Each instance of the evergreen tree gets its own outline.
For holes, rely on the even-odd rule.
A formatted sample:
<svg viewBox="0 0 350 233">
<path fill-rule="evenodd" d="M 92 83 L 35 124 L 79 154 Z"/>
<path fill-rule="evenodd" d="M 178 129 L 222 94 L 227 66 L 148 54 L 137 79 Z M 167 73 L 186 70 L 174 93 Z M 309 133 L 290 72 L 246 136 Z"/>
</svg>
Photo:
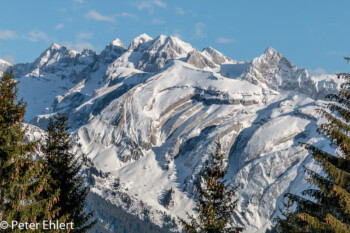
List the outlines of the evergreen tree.
<svg viewBox="0 0 350 233">
<path fill-rule="evenodd" d="M 85 232 L 92 228 L 96 221 L 91 221 L 92 213 L 86 213 L 84 209 L 88 192 L 88 188 L 84 186 L 83 181 L 79 173 L 81 169 L 81 164 L 78 164 L 75 154 L 71 152 L 72 148 L 72 141 L 70 135 L 67 131 L 69 130 L 67 123 L 68 117 L 65 115 L 57 114 L 54 119 L 50 119 L 47 130 L 48 135 L 42 147 L 48 167 L 47 168 L 51 173 L 52 178 L 49 182 L 50 186 L 56 189 L 60 189 L 59 200 L 52 208 L 59 209 L 59 216 L 68 216 L 68 222 L 74 222 L 74 228 L 69 232 Z"/>
<path fill-rule="evenodd" d="M 313 158 L 323 169 L 324 175 L 308 169 L 305 169 L 310 178 L 306 182 L 313 184 L 312 188 L 303 191 L 301 195 L 310 197 L 317 201 L 311 201 L 301 196 L 294 195 L 290 193 L 286 195 L 290 200 L 297 204 L 296 213 L 291 219 L 293 219 L 293 228 L 295 232 L 332 232 L 341 233 L 350 232 L 350 136 L 350 126 L 349 122 L 350 118 L 350 74 L 346 73 L 340 73 L 337 77 L 345 79 L 338 94 L 331 94 L 326 97 L 334 102 L 328 104 L 328 109 L 319 110 L 322 116 L 327 119 L 327 123 L 322 124 L 318 131 L 330 138 L 333 144 L 337 146 L 340 152 L 337 156 L 326 152 L 314 146 L 307 144 L 305 146 L 312 154 Z M 350 58 L 344 58 L 349 61 Z"/>
<path fill-rule="evenodd" d="M 237 201 L 233 199 L 235 192 L 235 188 L 225 185 L 225 181 L 224 178 L 226 171 L 223 164 L 224 156 L 221 152 L 221 146 L 219 142 L 217 142 L 216 154 L 211 154 L 211 159 L 206 164 L 203 175 L 201 177 L 203 184 L 198 184 L 198 193 L 199 195 L 196 199 L 196 205 L 199 216 L 198 220 L 192 215 L 187 214 L 191 222 L 188 222 L 180 218 L 180 222 L 188 233 L 201 232 L 211 233 L 230 232 L 240 232 L 244 229 L 236 227 L 229 227 L 227 226 L 230 221 L 233 212 L 236 206 Z"/>
<path fill-rule="evenodd" d="M 47 219 L 56 214 L 51 205 L 57 201 L 57 193 L 50 196 L 44 199 L 40 196 L 42 191 L 48 187 L 49 174 L 44 171 L 45 164 L 43 160 L 36 156 L 37 142 L 25 141 L 25 130 L 22 123 L 25 115 L 26 104 L 21 100 L 17 101 L 17 83 L 13 75 L 13 70 L 4 74 L 0 81 L 0 212 L 0 219 L 9 222 L 15 221 L 22 222 L 38 222 L 42 219 Z M 11 232 L 16 232 L 20 229 L 7 230 Z M 40 228 L 36 231 L 40 232 Z"/>
<path fill-rule="evenodd" d="M 285 232 L 291 233 L 300 232 L 296 227 L 303 223 L 301 221 L 297 216 L 297 215 L 295 211 L 293 211 L 293 201 L 292 201 L 288 198 L 284 200 L 288 201 L 283 203 L 284 207 L 285 210 L 279 209 L 282 214 L 282 217 L 278 216 L 273 220 L 278 223 L 275 227 L 272 228 L 272 230 L 267 230 L 266 233 L 287 233 Z"/>
</svg>

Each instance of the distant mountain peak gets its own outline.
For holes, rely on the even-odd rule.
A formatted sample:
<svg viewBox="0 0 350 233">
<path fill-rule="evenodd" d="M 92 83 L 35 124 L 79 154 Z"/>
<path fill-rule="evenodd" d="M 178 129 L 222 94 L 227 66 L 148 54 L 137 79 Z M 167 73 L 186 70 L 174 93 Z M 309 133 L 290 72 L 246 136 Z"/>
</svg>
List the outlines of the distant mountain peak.
<svg viewBox="0 0 350 233">
<path fill-rule="evenodd" d="M 52 43 L 50 47 L 48 48 L 51 50 L 56 50 L 61 49 L 62 46 L 59 45 L 55 43 Z"/>
<path fill-rule="evenodd" d="M 264 52 L 264 54 L 271 54 L 280 53 L 278 51 L 273 48 L 269 46 L 269 47 L 266 48 Z"/>
<path fill-rule="evenodd" d="M 53 43 L 42 53 L 41 54 L 39 57 L 43 57 L 42 56 L 53 54 L 56 53 L 63 51 L 61 52 L 65 52 L 74 51 L 64 46 L 62 46 L 56 43 Z"/>
<path fill-rule="evenodd" d="M 200 52 L 195 50 L 191 52 L 187 55 L 186 62 L 198 68 L 203 69 L 206 67 L 213 68 L 215 68 L 215 64 L 211 61 L 205 56 Z"/>
<path fill-rule="evenodd" d="M 148 35 L 149 34 L 144 33 L 135 38 L 142 38 L 151 39 L 149 40 L 154 39 Z"/>
<path fill-rule="evenodd" d="M 217 50 L 210 46 L 206 46 L 202 51 L 217 51 Z"/>
<path fill-rule="evenodd" d="M 118 38 L 116 38 L 116 39 L 106 46 L 104 50 L 99 54 L 100 58 L 105 64 L 110 63 L 112 62 L 123 54 L 126 50 L 126 48 L 123 42 Z"/>
<path fill-rule="evenodd" d="M 176 52 L 180 53 L 182 53 L 184 52 L 188 53 L 194 50 L 194 48 L 189 44 L 185 42 L 178 38 L 171 36 L 161 35 L 156 38 L 155 38 L 150 47 L 150 49 L 154 50 L 155 49 L 157 50 L 161 48 L 163 50 L 171 48 L 172 49 L 179 50 Z"/>
<path fill-rule="evenodd" d="M 223 54 L 215 49 L 211 47 L 208 46 L 204 48 L 202 52 L 203 54 L 211 58 L 211 59 L 215 64 L 219 65 L 228 61 L 234 61 L 227 57 Z"/>
<path fill-rule="evenodd" d="M 160 70 L 169 60 L 182 59 L 187 58 L 188 54 L 196 49 L 189 44 L 175 37 L 163 35 L 161 35 L 150 41 L 138 46 L 135 50 L 140 51 L 143 53 L 137 65 L 138 69 L 140 69 L 149 72 L 155 72 Z"/>
<path fill-rule="evenodd" d="M 69 54 L 70 52 L 71 51 L 67 48 L 63 46 L 61 46 L 55 43 L 52 43 L 49 48 L 44 51 L 35 61 L 35 67 L 39 68 L 45 65 L 47 65 L 52 63 L 55 61 L 56 61 L 66 54 Z"/>
<path fill-rule="evenodd" d="M 276 50 L 271 47 L 267 47 L 265 51 L 258 57 L 253 59 L 252 63 L 257 65 L 258 64 L 266 63 L 267 64 L 273 65 L 278 65 L 281 59 L 287 60 L 287 59 L 283 57 L 283 55 Z"/>
<path fill-rule="evenodd" d="M 4 60 L 0 59 L 0 65 L 3 65 L 12 66 L 12 64 Z"/>
<path fill-rule="evenodd" d="M 118 46 L 123 48 L 126 49 L 126 48 L 123 42 L 118 38 L 117 38 L 111 42 L 110 45 L 114 46 Z"/>
<path fill-rule="evenodd" d="M 318 82 L 317 80 L 312 78 L 307 70 L 303 68 L 299 68 L 280 53 L 271 47 L 268 47 L 263 54 L 253 60 L 250 67 L 240 76 L 241 79 L 246 80 L 256 85 L 270 88 L 274 90 L 292 90 L 312 96 L 314 98 L 321 98 L 325 96 L 330 92 L 334 90 L 337 86 L 334 82 L 326 85 L 320 84 L 323 82 Z"/>
<path fill-rule="evenodd" d="M 170 41 L 176 43 L 174 42 L 182 41 L 182 40 L 178 38 L 173 36 L 170 36 L 162 34 L 158 36 L 158 38 L 157 36 L 155 40 L 159 40 L 163 42 L 168 42 Z"/>
<path fill-rule="evenodd" d="M 144 33 L 137 37 L 133 39 L 130 45 L 129 46 L 128 50 L 133 50 L 137 49 L 139 45 L 143 43 L 148 41 L 153 40 L 153 38 Z"/>
<path fill-rule="evenodd" d="M 0 59 L 0 76 L 2 76 L 3 72 L 5 72 L 8 68 L 9 67 L 13 65 L 8 62 L 4 60 Z"/>
</svg>

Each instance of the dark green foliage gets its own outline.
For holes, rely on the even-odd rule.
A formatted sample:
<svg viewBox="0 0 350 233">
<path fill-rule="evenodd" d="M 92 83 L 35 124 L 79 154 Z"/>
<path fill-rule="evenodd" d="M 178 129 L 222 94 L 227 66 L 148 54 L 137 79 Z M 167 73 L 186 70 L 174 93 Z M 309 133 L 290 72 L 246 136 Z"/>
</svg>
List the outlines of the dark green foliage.
<svg viewBox="0 0 350 233">
<path fill-rule="evenodd" d="M 43 199 L 41 195 L 43 190 L 48 188 L 49 173 L 46 174 L 44 161 L 40 158 L 35 156 L 37 146 L 36 142 L 25 141 L 25 130 L 22 123 L 24 118 L 26 105 L 22 100 L 17 101 L 17 83 L 13 76 L 13 70 L 3 76 L 0 81 L 0 215 L 0 219 L 10 222 L 13 220 L 20 222 L 40 222 L 40 220 L 49 218 L 57 213 L 51 206 L 57 201 L 57 192 Z M 15 229 L 14 232 L 20 231 Z"/>
<path fill-rule="evenodd" d="M 219 142 L 217 144 L 216 154 L 211 154 L 211 160 L 206 164 L 203 175 L 201 176 L 203 184 L 198 185 L 198 196 L 196 200 L 197 211 L 199 215 L 198 221 L 193 215 L 187 215 L 191 222 L 188 222 L 180 218 L 180 222 L 184 227 L 186 231 L 191 233 L 200 232 L 214 233 L 227 232 L 240 232 L 244 229 L 236 227 L 229 227 L 227 226 L 235 209 L 237 201 L 233 199 L 236 189 L 225 184 L 224 176 L 226 171 L 223 165 L 224 156 L 221 152 L 221 146 Z"/>
<path fill-rule="evenodd" d="M 70 135 L 67 131 L 69 130 L 67 123 L 68 117 L 64 115 L 58 114 L 52 119 L 50 119 L 47 130 L 48 134 L 44 144 L 42 146 L 42 150 L 45 155 L 47 165 L 47 169 L 51 172 L 52 179 L 50 179 L 49 184 L 52 190 L 60 189 L 58 202 L 54 204 L 53 208 L 59 210 L 59 216 L 65 216 L 68 222 L 74 222 L 74 229 L 69 232 L 85 232 L 94 226 L 95 221 L 91 221 L 92 214 L 91 212 L 87 213 L 84 210 L 88 188 L 84 186 L 81 176 L 79 174 L 81 167 L 78 163 L 75 157 L 75 154 L 71 152 L 72 146 L 72 141 Z"/>
<path fill-rule="evenodd" d="M 284 233 L 288 232 L 289 233 L 300 232 L 296 227 L 296 226 L 303 225 L 302 221 L 298 218 L 297 214 L 292 209 L 293 205 L 293 201 L 291 199 L 287 198 L 286 197 L 284 204 L 283 202 L 284 208 L 285 210 L 280 209 L 281 214 L 282 212 L 282 217 L 277 216 L 277 218 L 273 220 L 278 223 L 276 227 L 275 227 L 271 230 L 267 230 L 266 233 Z"/>
<path fill-rule="evenodd" d="M 328 104 L 328 110 L 324 109 L 319 110 L 322 116 L 327 119 L 327 123 L 322 124 L 319 129 L 319 132 L 330 138 L 333 144 L 337 146 L 340 152 L 339 155 L 332 155 L 312 145 L 306 144 L 305 147 L 311 152 L 314 159 L 323 169 L 325 175 L 320 174 L 308 169 L 304 169 L 310 178 L 306 181 L 312 185 L 312 187 L 302 192 L 303 197 L 292 194 L 286 194 L 290 201 L 297 204 L 296 212 L 292 215 L 285 216 L 285 219 L 279 219 L 277 227 L 282 227 L 283 231 L 288 228 L 283 228 L 283 223 L 292 221 L 293 231 L 285 231 L 288 232 L 332 232 L 341 233 L 350 232 L 350 136 L 349 138 L 350 128 L 349 122 L 350 118 L 350 75 L 346 73 L 340 73 L 337 78 L 344 78 L 345 80 L 338 94 L 333 94 L 326 96 L 331 100 L 336 101 Z M 316 201 L 312 201 L 308 200 L 304 197 L 310 197 Z M 349 60 L 349 58 L 344 59 Z"/>
</svg>

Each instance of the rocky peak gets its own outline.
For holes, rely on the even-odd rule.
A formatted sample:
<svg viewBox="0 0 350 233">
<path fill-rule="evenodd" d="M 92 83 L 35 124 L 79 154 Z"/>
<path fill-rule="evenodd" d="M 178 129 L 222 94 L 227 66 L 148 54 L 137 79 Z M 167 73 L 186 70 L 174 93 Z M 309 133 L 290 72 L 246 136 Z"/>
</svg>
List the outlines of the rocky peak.
<svg viewBox="0 0 350 233">
<path fill-rule="evenodd" d="M 144 46 L 142 50 L 142 56 L 136 68 L 149 72 L 155 72 L 159 70 L 170 60 L 183 58 L 187 57 L 189 53 L 195 50 L 190 44 L 186 43 L 175 37 L 169 36 L 161 35 L 149 42 L 148 47 Z"/>
<path fill-rule="evenodd" d="M 95 51 L 91 49 L 85 48 L 85 50 L 84 48 L 80 54 L 82 56 L 86 56 L 97 55 L 96 51 Z"/>
<path fill-rule="evenodd" d="M 267 54 L 272 55 L 276 54 L 281 55 L 278 51 L 273 48 L 269 46 L 269 47 L 266 48 L 263 54 Z"/>
<path fill-rule="evenodd" d="M 253 59 L 252 63 L 255 64 L 262 64 L 264 63 L 268 65 L 278 65 L 278 64 L 283 58 L 286 62 L 287 61 L 292 65 L 288 60 L 283 57 L 280 53 L 271 47 L 268 47 L 264 52 L 262 55 L 257 58 Z"/>
<path fill-rule="evenodd" d="M 208 58 L 198 51 L 195 50 L 195 51 L 189 53 L 186 59 L 186 62 L 198 68 L 202 69 L 206 67 L 213 68 L 215 68 L 215 64 L 211 61 Z"/>
<path fill-rule="evenodd" d="M 193 51 L 193 47 L 190 45 L 186 43 L 175 37 L 169 36 L 161 35 L 156 38 L 150 47 L 149 50 L 157 51 L 164 50 L 162 51 L 170 49 L 173 50 L 179 54 L 187 53 Z"/>
<path fill-rule="evenodd" d="M 268 47 L 262 55 L 256 58 L 254 58 L 248 70 L 242 74 L 241 78 L 246 80 L 254 84 L 261 86 L 267 86 L 276 90 L 283 89 L 284 83 L 292 81 L 294 84 L 296 79 L 300 76 L 306 77 L 307 73 L 303 72 L 304 69 L 299 69 L 295 66 L 278 52 L 274 48 Z"/>
<path fill-rule="evenodd" d="M 123 42 L 118 38 L 116 38 L 116 39 L 112 41 L 109 45 L 112 46 L 121 47 L 125 49 L 126 49 L 126 48 Z"/>
<path fill-rule="evenodd" d="M 73 83 L 77 83 L 81 81 L 83 77 L 88 77 L 90 72 L 93 70 L 98 57 L 96 52 L 90 49 L 85 49 L 81 52 L 71 50 L 64 46 L 53 43 L 51 46 L 42 53 L 40 55 L 33 63 L 21 64 L 16 64 L 14 69 L 16 77 L 47 77 L 60 76 L 61 79 L 68 79 Z"/>
<path fill-rule="evenodd" d="M 153 38 L 144 33 L 137 37 L 133 39 L 130 45 L 129 46 L 128 50 L 137 50 L 140 44 L 147 42 L 153 39 Z"/>
<path fill-rule="evenodd" d="M 107 64 L 112 62 L 123 54 L 126 50 L 126 48 L 124 44 L 120 39 L 116 38 L 116 39 L 106 46 L 99 56 L 100 60 L 104 63 Z"/>
<path fill-rule="evenodd" d="M 91 65 L 95 63 L 97 59 L 98 55 L 97 55 L 96 51 L 89 49 L 84 49 L 81 53 L 77 54 L 77 59 L 80 64 L 85 65 Z"/>
<path fill-rule="evenodd" d="M 191 45 L 187 43 L 176 37 L 170 36 L 168 36 L 165 41 L 165 45 L 169 45 L 169 47 L 173 48 L 176 52 L 180 54 L 184 54 L 185 53 L 186 55 L 191 52 L 198 49 L 196 49 Z"/>
<path fill-rule="evenodd" d="M 50 47 L 48 48 L 51 50 L 57 50 L 61 48 L 61 46 L 55 43 L 52 43 Z"/>
<path fill-rule="evenodd" d="M 52 43 L 50 47 L 47 49 L 35 60 L 34 65 L 35 68 L 40 68 L 44 66 L 48 66 L 56 62 L 64 57 L 68 57 L 72 58 L 75 57 L 76 53 L 73 52 L 64 46 L 61 46 L 55 43 Z"/>
<path fill-rule="evenodd" d="M 215 64 L 220 65 L 223 63 L 230 61 L 234 61 L 224 55 L 218 51 L 211 47 L 205 47 L 202 52 L 205 56 L 209 57 Z"/>
<path fill-rule="evenodd" d="M 257 58 L 254 58 L 250 66 L 240 77 L 240 78 L 248 81 L 254 84 L 280 91 L 281 90 L 293 90 L 310 95 L 314 98 L 323 98 L 332 91 L 336 91 L 337 85 L 335 82 L 320 82 L 316 79 L 310 76 L 308 71 L 303 68 L 299 68 L 292 63 L 280 53 L 269 46 L 262 55 Z"/>
</svg>

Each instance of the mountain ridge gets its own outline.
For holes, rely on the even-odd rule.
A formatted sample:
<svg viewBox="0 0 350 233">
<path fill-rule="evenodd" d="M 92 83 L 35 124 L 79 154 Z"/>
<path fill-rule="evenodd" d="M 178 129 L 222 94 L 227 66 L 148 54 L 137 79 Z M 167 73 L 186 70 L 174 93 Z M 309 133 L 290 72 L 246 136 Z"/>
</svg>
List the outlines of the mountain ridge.
<svg viewBox="0 0 350 233">
<path fill-rule="evenodd" d="M 315 110 L 326 104 L 325 95 L 337 91 L 341 83 L 335 76 L 310 76 L 307 70 L 297 67 L 275 50 L 268 47 L 263 54 L 251 61 L 237 61 L 227 57 L 213 48 L 207 47 L 201 51 L 178 38 L 161 35 L 154 39 L 143 33 L 131 42 L 128 48 L 118 39 L 111 42 L 100 54 L 88 49 L 78 52 L 53 44 L 32 63 L 13 65 L 16 77 L 19 81 L 19 96 L 28 102 L 26 121 L 44 129 L 49 118 L 58 112 L 69 114 L 74 142 L 74 149 L 79 158 L 89 162 L 84 163 L 87 184 L 91 186 L 91 190 L 111 203 L 140 218 L 172 231 L 181 230 L 175 220 L 177 216 L 185 217 L 186 211 L 193 212 L 196 188 L 201 170 L 210 153 L 215 151 L 215 142 L 220 139 L 228 171 L 226 179 L 230 184 L 239 186 L 237 212 L 232 216 L 236 222 L 247 227 L 246 232 L 257 232 L 268 227 L 282 205 L 283 194 L 292 188 L 297 193 L 305 187 L 303 166 L 316 168 L 307 152 L 300 147 L 300 141 L 316 144 L 332 150 L 326 139 L 315 131 L 321 121 Z M 161 200 L 171 190 L 169 205 L 165 205 Z"/>
</svg>

